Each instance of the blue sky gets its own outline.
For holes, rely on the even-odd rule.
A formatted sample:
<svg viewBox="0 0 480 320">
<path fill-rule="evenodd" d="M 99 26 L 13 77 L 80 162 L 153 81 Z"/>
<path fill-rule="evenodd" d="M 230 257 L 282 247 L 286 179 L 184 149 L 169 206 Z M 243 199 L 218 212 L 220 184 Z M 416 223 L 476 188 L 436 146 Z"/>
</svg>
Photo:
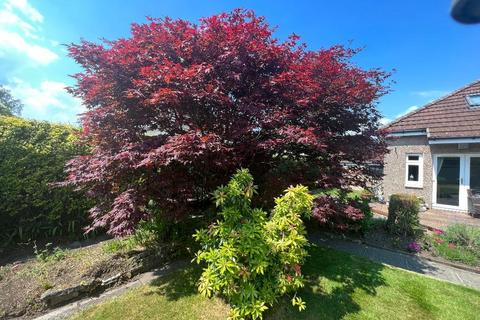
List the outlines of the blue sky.
<svg viewBox="0 0 480 320">
<path fill-rule="evenodd" d="M 77 116 L 83 109 L 81 103 L 64 92 L 64 87 L 73 83 L 69 75 L 81 70 L 67 55 L 63 43 L 78 42 L 81 38 L 96 41 L 102 38 L 113 39 L 129 36 L 130 22 L 144 22 L 145 16 L 160 17 L 167 16 L 195 21 L 202 17 L 239 7 L 253 9 L 260 15 L 266 16 L 271 25 L 278 25 L 277 36 L 281 39 L 294 32 L 313 50 L 337 44 L 350 44 L 354 47 L 364 47 L 364 51 L 354 59 L 356 63 L 365 68 L 379 67 L 388 70 L 394 69 L 392 92 L 380 101 L 379 108 L 387 119 L 392 119 L 473 81 L 480 78 L 480 25 L 462 25 L 455 22 L 449 16 L 450 0 L 422 0 L 384 1 L 378 0 L 296 1 L 242 1 L 122 0 L 0 0 L 0 84 L 6 85 L 25 105 L 23 117 L 62 122 L 76 123 Z"/>
</svg>

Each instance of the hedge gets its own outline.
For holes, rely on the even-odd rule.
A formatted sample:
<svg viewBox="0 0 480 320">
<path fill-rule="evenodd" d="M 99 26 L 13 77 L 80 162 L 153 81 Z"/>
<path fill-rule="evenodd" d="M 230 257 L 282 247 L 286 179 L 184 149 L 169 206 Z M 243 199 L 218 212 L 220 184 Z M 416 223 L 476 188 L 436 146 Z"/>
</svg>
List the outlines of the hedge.
<svg viewBox="0 0 480 320">
<path fill-rule="evenodd" d="M 90 205 L 83 196 L 75 192 L 70 188 L 62 188 L 52 187 L 51 183 L 65 179 L 64 164 L 75 155 L 86 153 L 87 149 L 75 143 L 77 128 L 70 126 L 6 116 L 0 116 L 0 245 L 14 241 L 24 241 L 47 237 L 66 235 L 78 235 L 82 233 L 82 228 L 87 222 L 87 211 Z"/>
<path fill-rule="evenodd" d="M 393 233 L 405 235 L 415 235 L 420 228 L 419 213 L 420 201 L 416 195 L 412 194 L 394 194 L 390 196 L 388 213 L 387 228 Z"/>
</svg>

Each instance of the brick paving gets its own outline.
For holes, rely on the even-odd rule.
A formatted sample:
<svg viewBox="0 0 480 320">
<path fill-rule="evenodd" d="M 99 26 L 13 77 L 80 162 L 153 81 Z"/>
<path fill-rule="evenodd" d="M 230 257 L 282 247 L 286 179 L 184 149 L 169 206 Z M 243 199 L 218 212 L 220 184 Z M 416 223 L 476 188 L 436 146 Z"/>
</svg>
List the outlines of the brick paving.
<svg viewBox="0 0 480 320">
<path fill-rule="evenodd" d="M 420 213 L 420 222 L 422 225 L 441 229 L 445 229 L 447 226 L 458 223 L 479 227 L 480 227 L 480 218 L 474 218 L 467 214 L 467 213 L 452 211 L 433 209 L 431 209 Z M 376 214 L 384 216 L 388 216 L 388 206 L 384 204 L 376 203 L 371 204 L 372 211 Z"/>
</svg>

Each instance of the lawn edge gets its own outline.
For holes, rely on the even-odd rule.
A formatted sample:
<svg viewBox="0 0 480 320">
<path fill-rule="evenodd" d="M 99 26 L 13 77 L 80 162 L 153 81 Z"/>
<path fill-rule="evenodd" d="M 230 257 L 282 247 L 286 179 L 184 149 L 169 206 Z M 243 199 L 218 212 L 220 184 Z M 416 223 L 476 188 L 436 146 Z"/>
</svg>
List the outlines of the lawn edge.
<svg viewBox="0 0 480 320">
<path fill-rule="evenodd" d="M 106 302 L 110 299 L 118 297 L 124 294 L 129 290 L 137 288 L 141 286 L 150 284 L 153 280 L 158 279 L 171 274 L 189 265 L 191 261 L 188 259 L 182 259 L 170 262 L 163 266 L 144 273 L 139 274 L 137 279 L 126 283 L 122 285 L 103 292 L 97 296 L 86 297 L 72 302 L 54 309 L 49 310 L 48 312 L 35 318 L 35 320 L 47 320 L 66 319 L 93 306 Z"/>
<path fill-rule="evenodd" d="M 480 268 L 471 267 L 467 265 L 461 264 L 457 264 L 453 262 L 447 261 L 443 259 L 438 259 L 434 257 L 417 255 L 406 251 L 401 250 L 397 250 L 379 245 L 362 239 L 347 237 L 349 236 L 337 237 L 339 236 L 331 233 L 327 234 L 333 239 L 339 239 L 348 241 L 354 243 L 359 243 L 372 247 L 389 251 L 394 253 L 408 255 L 414 257 L 431 261 L 437 263 L 445 265 L 451 267 L 456 268 L 475 273 L 480 274 Z"/>
</svg>

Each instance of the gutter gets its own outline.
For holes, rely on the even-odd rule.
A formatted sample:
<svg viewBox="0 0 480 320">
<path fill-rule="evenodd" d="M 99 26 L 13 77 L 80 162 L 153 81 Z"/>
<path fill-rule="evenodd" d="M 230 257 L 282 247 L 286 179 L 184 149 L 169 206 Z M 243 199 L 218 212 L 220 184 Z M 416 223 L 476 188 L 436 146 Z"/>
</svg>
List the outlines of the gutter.
<svg viewBox="0 0 480 320">
<path fill-rule="evenodd" d="M 405 137 L 416 136 L 427 136 L 428 134 L 426 129 L 416 129 L 414 130 L 407 130 L 392 132 L 388 134 L 387 133 L 387 138 Z"/>
<path fill-rule="evenodd" d="M 464 137 L 460 138 L 430 138 L 428 141 L 429 144 L 461 144 L 476 143 L 480 143 L 480 137 Z"/>
</svg>

